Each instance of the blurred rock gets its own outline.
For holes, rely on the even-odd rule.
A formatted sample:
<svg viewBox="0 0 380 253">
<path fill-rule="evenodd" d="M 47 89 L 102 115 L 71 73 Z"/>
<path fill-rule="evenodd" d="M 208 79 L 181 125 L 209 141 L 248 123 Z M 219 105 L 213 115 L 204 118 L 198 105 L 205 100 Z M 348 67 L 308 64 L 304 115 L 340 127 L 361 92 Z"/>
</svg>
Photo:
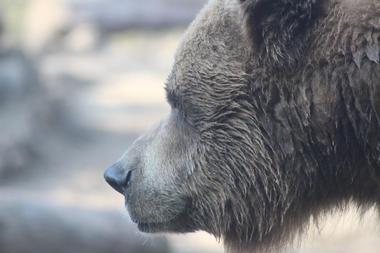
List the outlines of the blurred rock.
<svg viewBox="0 0 380 253">
<path fill-rule="evenodd" d="M 43 98 L 42 90 L 39 84 L 38 75 L 33 63 L 19 50 L 14 49 L 0 48 L 0 117 L 1 121 L 0 128 L 0 175 L 1 177 L 15 173 L 23 168 L 28 168 L 36 156 L 34 145 L 31 140 L 34 134 L 34 116 L 33 103 L 34 99 L 39 99 Z"/>
<path fill-rule="evenodd" d="M 47 90 L 41 85 L 38 70 L 37 64 L 22 52 L 18 49 L 0 47 L 0 154 L 0 181 L 22 174 L 26 171 L 30 171 L 34 164 L 38 161 L 40 145 L 42 141 L 50 129 L 60 124 L 60 120 L 63 116 L 62 107 L 56 99 L 51 97 Z"/>
<path fill-rule="evenodd" d="M 88 209 L 70 206 L 59 205 L 47 202 L 41 202 L 25 198 L 18 199 L 2 199 L 0 209 L 0 252 L 5 253 L 39 253 L 43 252 L 66 253 L 154 253 L 170 253 L 167 241 L 162 238 L 145 238 L 138 232 L 133 224 L 129 222 L 127 217 L 120 212 L 110 210 Z"/>
<path fill-rule="evenodd" d="M 0 175 L 3 180 L 8 178 L 12 176 L 21 174 L 24 170 L 28 168 L 37 160 L 38 156 L 36 151 L 34 148 L 33 144 L 25 140 L 18 140 L 10 142 L 5 142 L 2 140 L 0 140 Z"/>
<path fill-rule="evenodd" d="M 34 67 L 34 63 L 29 60 L 20 50 L 15 49 L 1 48 L 0 51 L 0 105 L 10 100 L 15 99 L 19 99 L 30 93 L 38 92 L 38 77 L 36 71 Z"/>
</svg>

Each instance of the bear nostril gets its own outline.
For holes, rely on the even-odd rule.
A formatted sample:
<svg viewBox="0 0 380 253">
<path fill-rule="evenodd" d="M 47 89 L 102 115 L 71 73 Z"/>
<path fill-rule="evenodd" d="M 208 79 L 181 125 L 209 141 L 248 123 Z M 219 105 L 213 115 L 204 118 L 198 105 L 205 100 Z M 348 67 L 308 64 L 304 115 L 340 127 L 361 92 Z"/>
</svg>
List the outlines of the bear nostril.
<svg viewBox="0 0 380 253">
<path fill-rule="evenodd" d="M 125 190 L 129 185 L 131 180 L 132 174 L 132 170 L 131 170 L 126 173 L 125 172 L 119 164 L 115 164 L 110 167 L 105 171 L 104 176 L 105 179 L 108 184 L 117 191 L 122 194 L 124 194 Z"/>
</svg>

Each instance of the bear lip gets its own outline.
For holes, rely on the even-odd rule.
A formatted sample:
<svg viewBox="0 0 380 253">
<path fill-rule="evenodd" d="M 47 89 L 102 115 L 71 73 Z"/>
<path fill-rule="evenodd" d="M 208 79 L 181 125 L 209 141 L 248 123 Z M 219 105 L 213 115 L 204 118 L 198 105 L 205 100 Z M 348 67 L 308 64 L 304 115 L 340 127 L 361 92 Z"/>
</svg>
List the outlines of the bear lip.
<svg viewBox="0 0 380 253">
<path fill-rule="evenodd" d="M 168 233 L 173 232 L 184 233 L 193 232 L 197 230 L 191 223 L 185 223 L 186 225 L 184 228 L 183 224 L 183 220 L 179 219 L 175 219 L 167 222 L 157 223 L 147 223 L 139 222 L 138 221 L 137 226 L 140 231 L 144 233 Z"/>
<path fill-rule="evenodd" d="M 189 213 L 185 211 L 170 220 L 157 222 L 142 222 L 144 221 L 134 219 L 132 220 L 137 226 L 140 231 L 146 233 L 150 233 L 171 232 L 194 232 L 195 228 L 193 227 L 191 221 L 189 224 Z M 188 224 L 184 227 L 183 228 L 183 224 Z"/>
<path fill-rule="evenodd" d="M 188 223 L 189 210 L 192 210 L 192 204 L 191 206 L 192 201 L 188 197 L 181 212 L 174 216 L 166 220 L 158 217 L 156 222 L 154 219 L 145 219 L 135 213 L 135 210 L 131 209 L 129 204 L 127 202 L 127 198 L 125 198 L 125 206 L 132 222 L 136 224 L 138 228 L 141 232 L 150 233 L 167 232 L 180 230 L 180 224 Z"/>
<path fill-rule="evenodd" d="M 167 228 L 170 223 L 141 223 L 137 222 L 138 228 L 141 232 L 150 233 L 151 233 L 161 232 Z"/>
<path fill-rule="evenodd" d="M 137 224 L 138 228 L 141 232 L 149 233 L 162 232 L 168 230 L 175 222 L 177 217 L 174 218 L 170 220 L 161 222 L 145 222 L 135 218 L 130 215 L 130 217 L 133 223 Z"/>
<path fill-rule="evenodd" d="M 178 215 L 169 220 L 165 221 L 160 221 L 154 222 L 156 221 L 150 221 L 142 220 L 138 218 L 129 211 L 129 216 L 132 222 L 138 225 L 138 229 L 142 232 L 150 233 L 161 232 L 168 230 L 176 221 L 180 215 Z"/>
</svg>

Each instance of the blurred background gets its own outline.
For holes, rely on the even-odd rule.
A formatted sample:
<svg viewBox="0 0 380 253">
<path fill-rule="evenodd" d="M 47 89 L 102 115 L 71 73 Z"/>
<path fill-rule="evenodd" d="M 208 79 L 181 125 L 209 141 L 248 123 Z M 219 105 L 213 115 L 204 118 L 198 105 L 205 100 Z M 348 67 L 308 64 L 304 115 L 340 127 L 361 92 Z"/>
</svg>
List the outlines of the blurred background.
<svg viewBox="0 0 380 253">
<path fill-rule="evenodd" d="M 130 253 L 223 253 L 221 243 L 205 233 L 196 233 L 187 235 L 149 236 L 140 234 L 130 221 L 124 207 L 124 199 L 103 182 L 103 171 L 123 153 L 135 138 L 168 112 L 163 85 L 172 63 L 174 52 L 186 27 L 205 3 L 204 0 L 0 0 L 0 253 L 76 253 L 121 252 Z M 346 212 L 326 216 L 326 223 L 313 224 L 303 240 L 296 249 L 286 249 L 283 253 L 380 253 L 380 231 L 376 223 L 376 215 L 372 210 L 363 216 L 353 208 Z"/>
</svg>

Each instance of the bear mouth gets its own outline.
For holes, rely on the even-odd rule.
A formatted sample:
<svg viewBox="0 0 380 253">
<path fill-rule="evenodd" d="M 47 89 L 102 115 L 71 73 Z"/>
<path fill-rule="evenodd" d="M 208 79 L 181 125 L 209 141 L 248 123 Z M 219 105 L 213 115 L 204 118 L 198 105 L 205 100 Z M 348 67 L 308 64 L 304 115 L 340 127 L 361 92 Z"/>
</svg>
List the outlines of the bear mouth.
<svg viewBox="0 0 380 253">
<path fill-rule="evenodd" d="M 132 221 L 136 223 L 138 228 L 141 232 L 148 233 L 170 232 L 177 232 L 180 227 L 179 225 L 184 222 L 184 215 L 182 214 L 170 220 L 162 222 L 144 222 L 137 220 Z"/>
<path fill-rule="evenodd" d="M 164 223 L 146 223 L 138 222 L 137 225 L 140 232 L 147 233 L 173 233 L 171 232 L 178 233 L 186 233 L 193 232 L 197 230 L 195 226 L 191 222 L 185 223 L 182 221 L 175 220 L 175 221 Z"/>
<path fill-rule="evenodd" d="M 161 219 L 164 217 L 157 217 L 157 220 L 153 219 L 148 221 L 145 219 L 141 219 L 141 215 L 135 212 L 135 210 L 130 208 L 130 204 L 129 206 L 126 202 L 126 205 L 131 221 L 136 224 L 139 231 L 146 233 L 154 233 L 177 232 L 191 232 L 195 229 L 191 229 L 195 226 L 192 225 L 191 213 L 193 209 L 191 203 L 190 199 L 186 199 L 185 204 L 180 208 L 179 212 L 175 215 L 171 217 L 165 217 L 168 219 Z"/>
<path fill-rule="evenodd" d="M 139 231 L 146 233 L 156 233 L 177 232 L 182 233 L 193 232 L 197 229 L 195 225 L 191 220 L 188 213 L 184 212 L 172 219 L 164 222 L 144 222 L 137 220 L 133 220 L 133 222 L 137 224 Z"/>
<path fill-rule="evenodd" d="M 168 230 L 168 227 L 170 227 L 170 222 L 166 223 L 149 223 L 137 222 L 138 229 L 142 232 L 147 233 L 153 233 L 164 232 Z"/>
</svg>

